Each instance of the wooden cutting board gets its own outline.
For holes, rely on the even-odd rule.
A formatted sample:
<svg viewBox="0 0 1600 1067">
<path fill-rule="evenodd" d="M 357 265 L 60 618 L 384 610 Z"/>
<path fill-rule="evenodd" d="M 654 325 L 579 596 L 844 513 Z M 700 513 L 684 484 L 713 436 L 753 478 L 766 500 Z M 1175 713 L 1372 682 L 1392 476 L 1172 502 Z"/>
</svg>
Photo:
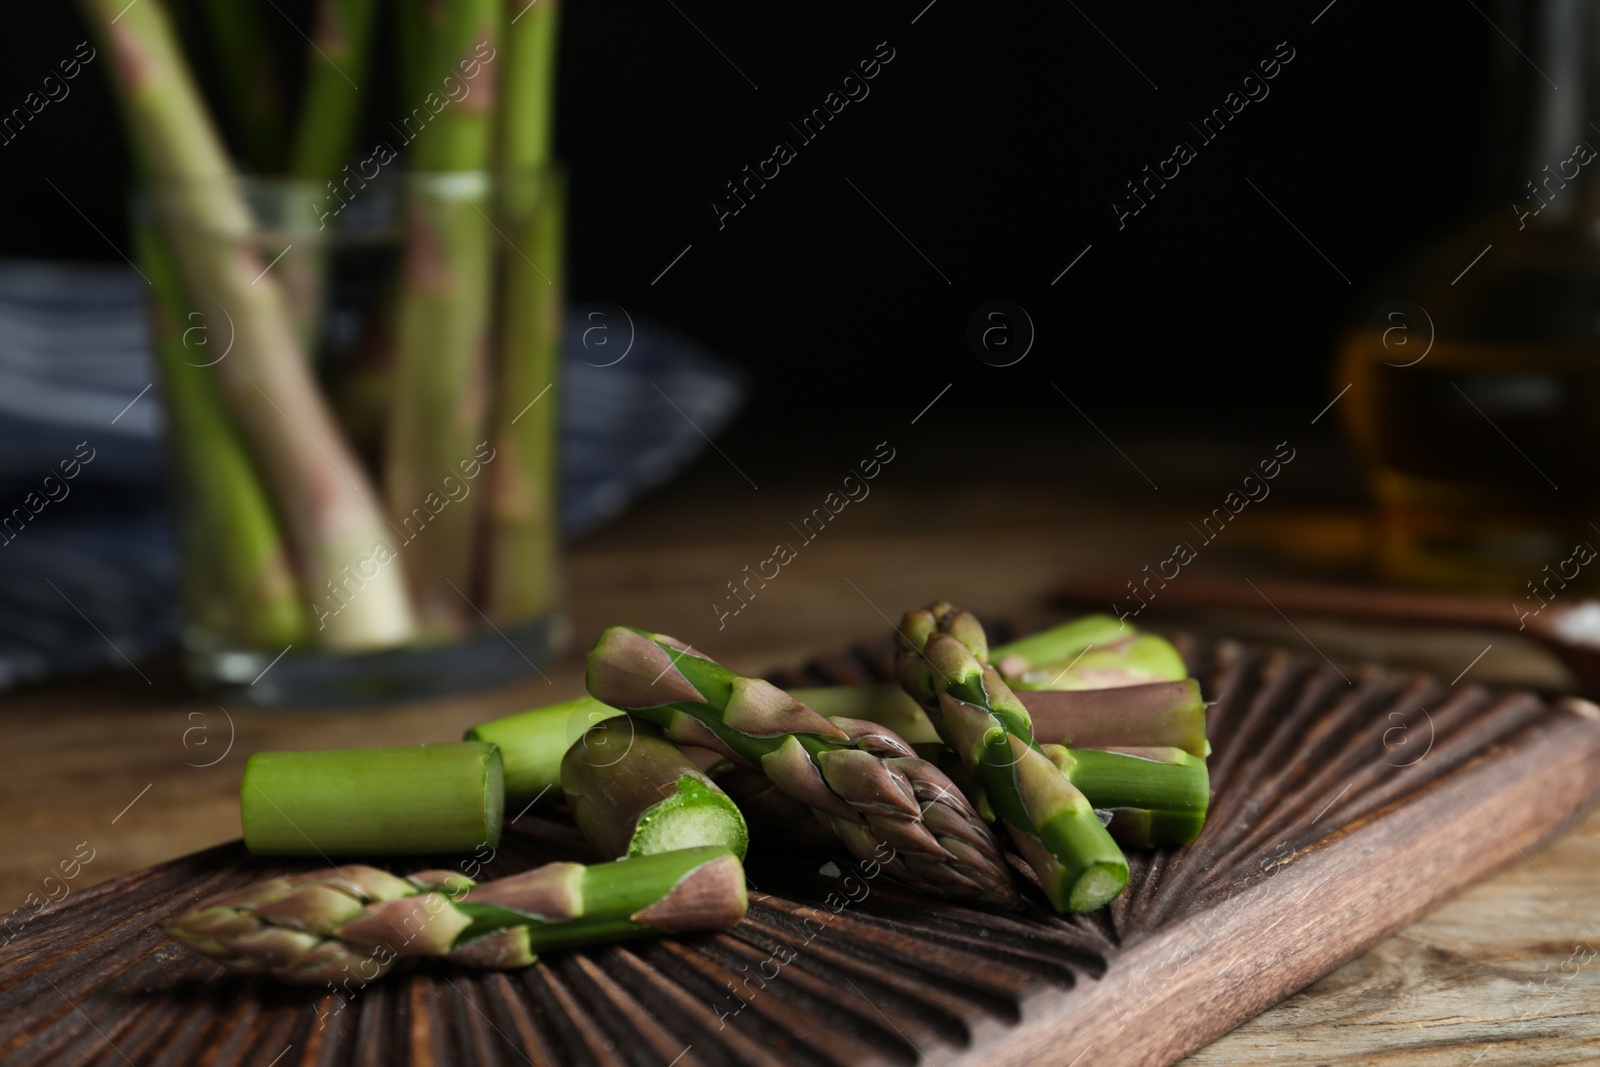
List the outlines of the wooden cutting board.
<svg viewBox="0 0 1600 1067">
<path fill-rule="evenodd" d="M 1568 824 L 1600 793 L 1600 708 L 1578 700 L 1547 704 L 1526 693 L 1500 694 L 1372 669 L 1345 676 L 1321 661 L 1178 638 L 1211 708 L 1213 809 L 1205 834 L 1187 849 L 1132 854 L 1129 892 L 1093 917 L 1057 917 L 1036 901 L 1024 915 L 1000 915 L 928 900 L 862 874 L 847 857 L 786 856 L 758 841 L 748 867 L 752 884 L 750 917 L 732 932 L 555 953 L 523 972 L 487 974 L 436 966 L 396 975 L 346 997 L 239 977 L 166 941 L 159 924 L 205 897 L 282 872 L 326 865 L 252 859 L 236 842 L 91 887 L 37 916 L 0 954 L 0 1064 L 343 1064 L 624 1065 L 686 1067 L 696 1064 L 1168 1064 L 1315 980 Z M 555 814 L 518 821 L 482 875 L 497 877 L 539 862 L 585 855 L 571 824 Z M 775 676 L 783 684 L 849 683 L 887 678 L 889 648 L 857 648 Z M 400 871 L 462 863 L 447 856 L 395 866 Z"/>
</svg>

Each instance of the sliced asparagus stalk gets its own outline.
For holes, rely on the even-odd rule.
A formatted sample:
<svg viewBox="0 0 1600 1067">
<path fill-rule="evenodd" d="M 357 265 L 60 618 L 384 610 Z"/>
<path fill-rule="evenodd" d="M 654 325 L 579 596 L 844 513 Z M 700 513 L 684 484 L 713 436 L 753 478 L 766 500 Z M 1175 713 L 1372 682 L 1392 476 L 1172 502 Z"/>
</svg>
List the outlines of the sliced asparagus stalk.
<svg viewBox="0 0 1600 1067">
<path fill-rule="evenodd" d="M 558 862 L 481 885 L 451 871 L 425 871 L 403 878 L 360 864 L 272 880 L 214 898 L 168 923 L 165 931 L 176 940 L 234 970 L 302 984 L 361 984 L 378 978 L 404 958 L 435 957 L 474 968 L 507 969 L 528 966 L 547 950 L 661 934 L 728 929 L 741 921 L 748 905 L 742 865 L 724 849 L 703 847 L 590 866 Z"/>
<path fill-rule="evenodd" d="M 559 497 L 557 451 L 561 392 L 559 384 L 561 329 L 564 299 L 563 184 L 550 166 L 559 0 L 542 0 L 530 7 L 522 0 L 505 0 L 508 22 L 497 166 L 502 224 L 509 239 L 499 256 L 501 279 L 494 443 L 498 452 L 487 507 L 487 611 L 492 617 L 509 621 L 533 620 L 554 610 L 558 597 Z"/>
<path fill-rule="evenodd" d="M 588 687 L 596 699 L 659 725 L 676 743 L 713 750 L 741 765 L 759 768 L 778 788 L 822 814 L 857 859 L 877 861 L 895 878 L 936 894 L 1010 907 L 1020 903 L 992 834 L 944 774 L 883 728 L 846 719 L 828 720 L 771 684 L 737 675 L 672 638 L 622 627 L 607 628 L 588 656 Z"/>
<path fill-rule="evenodd" d="M 478 616 L 468 598 L 471 592 L 479 499 L 475 494 L 447 501 L 445 479 L 460 480 L 459 464 L 495 456 L 478 450 L 487 440 L 492 285 L 493 189 L 488 174 L 497 79 L 491 70 L 472 80 L 469 93 L 441 108 L 417 134 L 411 149 L 412 174 L 407 214 L 406 250 L 396 331 L 397 352 L 384 464 L 385 489 L 391 522 L 408 540 L 407 571 L 424 631 L 433 638 L 450 638 Z M 500 0 L 467 0 L 443 4 L 418 3 L 427 46 L 420 76 L 437 99 L 447 77 L 459 79 L 458 63 L 479 62 L 480 48 L 495 48 L 500 32 Z"/>
<path fill-rule="evenodd" d="M 721 789 L 652 724 L 624 716 L 610 718 L 591 728 L 566 753 L 561 764 L 561 783 L 579 827 L 589 841 L 607 858 L 646 855 L 704 845 L 722 846 L 743 860 L 748 843 L 747 826 L 738 808 Z"/>
<path fill-rule="evenodd" d="M 1203 759 L 1211 753 L 1206 731 L 1206 709 L 1197 680 L 1187 679 L 1101 689 L 1017 691 L 1016 696 L 1029 711 L 1036 738 L 1042 743 L 1069 744 L 1076 748 L 1173 747 Z"/>
<path fill-rule="evenodd" d="M 479 742 L 451 742 L 396 748 L 256 753 L 247 763 L 241 787 L 241 814 L 245 843 L 253 853 L 272 855 L 384 855 L 465 852 L 498 845 L 505 806 L 501 757 L 495 745 Z"/>
<path fill-rule="evenodd" d="M 413 635 L 412 615 L 398 568 L 386 565 L 393 550 L 373 492 L 323 401 L 276 281 L 251 244 L 254 222 L 175 41 L 164 7 L 153 0 L 130 5 L 114 0 L 81 0 L 87 16 L 106 43 L 135 154 L 153 183 L 152 205 L 175 254 L 187 291 L 215 333 L 231 325 L 233 347 L 216 368 L 225 399 L 270 489 L 310 596 L 321 598 L 341 589 L 353 592 L 337 609 L 319 613 L 316 635 L 324 646 L 346 652 L 403 643 Z"/>
<path fill-rule="evenodd" d="M 1182 680 L 1188 676 L 1187 667 L 1174 647 L 1162 637 L 1141 632 L 1113 616 L 1100 614 L 1082 617 L 992 649 L 987 657 L 1013 689 L 1068 690 L 1093 689 Z"/>
<path fill-rule="evenodd" d="M 1034 736 L 1041 744 L 1066 744 L 1082 748 L 1175 747 L 1202 758 L 1210 754 L 1206 733 L 1206 707 L 1195 679 L 1091 690 L 1018 690 L 1014 692 L 1031 717 Z M 887 683 L 871 685 L 790 689 L 790 694 L 827 716 L 840 715 L 883 724 L 914 746 L 942 743 L 926 714 L 900 685 Z"/>
<path fill-rule="evenodd" d="M 1137 633 L 1132 625 L 1111 615 L 1102 613 L 1083 616 L 989 649 L 988 659 L 1007 679 L 1037 665 L 1068 661 L 1089 647 L 1104 647 Z"/>
<path fill-rule="evenodd" d="M 186 604 L 191 619 L 246 648 L 276 648 L 304 641 L 307 621 L 306 606 L 277 522 L 238 433 L 226 417 L 206 355 L 225 339 L 207 337 L 206 345 L 185 346 L 183 336 L 193 328 L 175 262 L 163 239 L 148 222 L 135 226 L 139 256 L 152 287 L 151 320 L 167 420 L 167 445 L 180 502 Z"/>
<path fill-rule="evenodd" d="M 1068 780 L 1099 810 L 1110 810 L 1114 816 L 1108 830 L 1123 845 L 1142 848 L 1189 844 L 1204 826 L 1210 795 L 1208 771 L 1205 760 L 1176 748 L 1150 747 L 1108 751 L 1043 745 L 1043 751 Z"/>
<path fill-rule="evenodd" d="M 987 640 L 975 617 L 941 602 L 929 609 L 908 613 L 900 628 L 904 642 L 896 668 L 907 690 L 921 702 L 944 740 L 973 772 L 987 799 L 1038 876 L 1048 898 L 1058 911 L 1088 912 L 1103 906 L 1120 893 L 1128 881 L 1128 864 L 1088 800 L 1044 754 L 1034 739 L 1028 713 L 992 667 L 986 666 Z"/>
<path fill-rule="evenodd" d="M 464 736 L 466 740 L 490 742 L 500 746 L 504 766 L 506 801 L 508 806 L 520 807 L 543 798 L 553 801 L 559 799 L 562 761 L 569 748 L 592 726 L 624 713 L 585 695 L 575 699 L 518 713 L 471 727 Z"/>
</svg>

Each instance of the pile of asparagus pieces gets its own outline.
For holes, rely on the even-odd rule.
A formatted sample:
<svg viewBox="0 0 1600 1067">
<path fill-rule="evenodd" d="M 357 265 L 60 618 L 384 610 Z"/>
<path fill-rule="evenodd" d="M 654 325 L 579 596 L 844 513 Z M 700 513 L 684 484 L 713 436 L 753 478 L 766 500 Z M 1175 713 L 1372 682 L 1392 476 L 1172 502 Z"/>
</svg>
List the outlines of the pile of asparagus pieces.
<svg viewBox="0 0 1600 1067">
<path fill-rule="evenodd" d="M 555 400 L 534 404 L 556 381 L 560 318 L 561 189 L 549 169 L 557 0 L 398 0 L 316 0 L 303 88 L 292 101 L 277 61 L 274 5 L 229 0 L 79 0 L 107 58 L 144 194 L 134 226 L 146 281 L 183 523 L 187 611 L 192 625 L 227 647 L 277 651 L 287 645 L 346 653 L 455 638 L 481 624 L 478 608 L 498 622 L 534 622 L 549 613 L 555 594 Z M 352 343 L 326 313 L 334 261 L 328 235 L 382 203 L 384 182 L 403 190 L 404 217 L 393 277 Z M 276 190 L 273 219 L 256 211 L 264 189 Z M 395 63 L 377 52 L 380 41 L 399 41 Z M 400 85 L 394 100 L 370 89 L 388 80 Z M 201 88 L 207 79 L 221 102 L 214 115 Z"/>
<path fill-rule="evenodd" d="M 1011 911 L 1028 907 L 1029 878 L 1056 912 L 1090 912 L 1123 892 L 1129 871 L 1122 849 L 1182 846 L 1202 832 L 1209 800 L 1205 703 L 1172 645 L 1108 616 L 1089 616 L 993 649 L 974 615 L 942 602 L 907 614 L 898 629 L 897 685 L 790 690 L 739 675 L 672 637 L 625 627 L 607 628 L 588 655 L 588 696 L 474 726 L 463 741 L 400 749 L 258 754 L 250 760 L 241 794 L 246 844 L 258 854 L 369 855 L 464 853 L 498 844 L 504 810 L 518 811 L 559 789 L 586 839 L 607 863 L 555 863 L 480 885 L 460 872 L 429 870 L 401 878 L 367 866 L 349 866 L 268 881 L 203 903 L 168 924 L 171 936 L 237 970 L 313 984 L 371 980 L 407 957 L 435 957 L 474 967 L 523 967 L 546 949 L 634 937 L 730 928 L 746 913 L 743 861 L 751 834 L 784 850 L 807 846 L 806 825 L 903 884 L 933 896 Z"/>
</svg>

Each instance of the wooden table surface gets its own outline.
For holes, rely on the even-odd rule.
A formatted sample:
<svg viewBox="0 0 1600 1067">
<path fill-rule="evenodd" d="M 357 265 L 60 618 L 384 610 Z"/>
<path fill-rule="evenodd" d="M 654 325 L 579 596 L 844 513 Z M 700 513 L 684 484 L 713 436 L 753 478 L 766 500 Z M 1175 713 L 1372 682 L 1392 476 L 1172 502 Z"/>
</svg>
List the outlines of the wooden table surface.
<svg viewBox="0 0 1600 1067">
<path fill-rule="evenodd" d="M 1050 584 L 1072 573 L 1135 576 L 1144 564 L 1163 558 L 1200 506 L 1152 493 L 1136 505 L 1063 491 L 1057 482 L 976 485 L 962 493 L 962 521 L 929 521 L 928 486 L 882 478 L 871 496 L 846 510 L 720 631 L 713 605 L 733 580 L 795 534 L 788 524 L 818 504 L 827 488 L 745 491 L 725 468 L 648 502 L 569 554 L 570 611 L 580 649 L 606 623 L 630 622 L 692 640 L 739 670 L 758 672 L 858 638 L 878 636 L 908 606 L 940 595 L 995 615 L 1037 607 Z M 580 692 L 581 658 L 573 653 L 527 683 L 489 693 L 348 715 L 269 713 L 219 705 L 187 691 L 172 660 L 141 665 L 146 679 L 130 669 L 37 687 L 0 697 L 0 915 L 59 887 L 44 880 L 64 861 L 83 860 L 67 891 L 238 836 L 237 788 L 244 761 L 256 750 L 398 744 L 454 738 L 475 721 Z M 1311 1064 L 1542 1065 L 1600 1060 L 1600 815 L 1595 815 L 1355 961 L 1194 1055 L 1191 1065 Z M 1178 623 L 1197 632 L 1274 643 L 1350 663 L 1375 661 L 1428 669 L 1447 681 L 1469 666 L 1472 681 L 1561 691 L 1573 684 L 1558 664 L 1513 636 L 1349 627 L 1309 618 L 1247 616 L 1161 617 L 1155 604 L 1141 622 Z M 1367 525 L 1358 507 L 1314 506 L 1290 497 L 1247 513 L 1192 567 L 1209 575 L 1311 573 L 1349 568 L 1364 550 Z"/>
</svg>

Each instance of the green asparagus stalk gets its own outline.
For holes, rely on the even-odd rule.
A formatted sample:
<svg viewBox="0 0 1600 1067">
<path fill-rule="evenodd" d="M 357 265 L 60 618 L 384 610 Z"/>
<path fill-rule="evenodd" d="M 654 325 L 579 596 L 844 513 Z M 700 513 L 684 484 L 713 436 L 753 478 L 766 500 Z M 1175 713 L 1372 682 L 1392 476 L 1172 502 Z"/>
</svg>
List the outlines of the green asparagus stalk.
<svg viewBox="0 0 1600 1067">
<path fill-rule="evenodd" d="M 1036 737 L 1043 743 L 1068 744 L 1076 748 L 1107 749 L 1137 747 L 1172 747 L 1202 759 L 1211 754 L 1206 732 L 1206 707 L 1197 680 L 1188 679 L 1098 689 L 1017 691 L 1017 697 L 1029 711 Z"/>
<path fill-rule="evenodd" d="M 276 648 L 304 641 L 307 609 L 277 523 L 242 442 L 224 414 L 213 371 L 205 365 L 227 340 L 190 320 L 176 262 L 154 226 L 145 221 L 135 227 L 139 258 L 152 287 L 151 320 L 167 421 L 167 443 L 180 501 L 186 602 L 192 619 L 225 639 L 247 647 Z M 196 345 L 185 345 L 184 337 L 193 329 Z"/>
<path fill-rule="evenodd" d="M 326 313 L 329 204 L 335 204 L 361 190 L 367 182 L 347 167 L 360 113 L 359 83 L 366 81 L 377 0 L 317 0 L 299 114 L 288 160 L 288 175 L 295 180 L 287 207 L 280 220 L 282 247 L 271 251 L 302 345 L 314 350 L 318 328 Z"/>
<path fill-rule="evenodd" d="M 289 168 L 293 175 L 321 180 L 335 177 L 347 162 L 360 114 L 359 85 L 366 80 L 375 20 L 376 0 L 317 0 L 305 88 Z"/>
<path fill-rule="evenodd" d="M 407 213 L 406 251 L 396 329 L 397 354 L 386 445 L 385 486 L 391 522 L 408 539 L 408 575 L 425 633 L 436 638 L 452 637 L 478 616 L 467 598 L 472 587 L 479 498 L 466 495 L 444 506 L 444 479 L 459 481 L 458 465 L 472 460 L 487 439 L 492 284 L 493 188 L 485 169 L 490 163 L 497 76 L 491 67 L 465 83 L 458 72 L 499 42 L 499 0 L 459 0 L 448 3 L 419 3 L 427 48 L 420 78 L 432 87 L 426 99 L 443 100 L 436 114 L 420 100 L 418 104 L 424 123 L 411 148 L 412 175 Z M 444 99 L 446 82 L 467 87 L 457 98 Z"/>
<path fill-rule="evenodd" d="M 177 46 L 163 5 L 157 0 L 128 5 L 117 0 L 81 0 L 90 21 L 106 42 L 136 157 L 155 186 L 151 200 L 178 262 L 187 291 L 214 331 L 229 323 L 234 337 L 229 356 L 215 366 L 225 399 L 269 487 L 309 595 L 320 598 L 344 589 L 339 608 L 318 613 L 317 639 L 328 648 L 347 652 L 403 643 L 413 635 L 412 615 L 397 568 L 384 566 L 393 554 L 374 494 L 323 401 L 275 279 L 250 244 L 254 222 Z"/>
<path fill-rule="evenodd" d="M 897 879 L 939 895 L 1010 907 L 1020 902 L 992 834 L 944 774 L 883 728 L 846 719 L 828 720 L 771 684 L 737 675 L 672 638 L 623 627 L 608 628 L 588 655 L 588 688 L 597 700 L 659 725 L 677 744 L 709 749 L 743 766 L 759 768 L 778 788 L 816 811 L 858 859 L 875 861 Z"/>
<path fill-rule="evenodd" d="M 1098 614 L 1077 619 L 992 649 L 989 659 L 1013 689 L 1061 690 L 1087 690 L 1186 679 L 1189 670 L 1172 644 L 1157 635 L 1142 633 L 1112 615 Z"/>
<path fill-rule="evenodd" d="M 1112 615 L 1100 613 L 1073 619 L 990 649 L 989 660 L 1008 678 L 1036 665 L 1068 661 L 1087 648 L 1112 644 L 1137 632 L 1131 624 Z"/>
<path fill-rule="evenodd" d="M 988 801 L 1035 872 L 1050 902 L 1060 911 L 1086 912 L 1098 909 L 1120 894 L 1128 879 L 1127 861 L 1095 813 L 1093 805 L 1046 756 L 1034 739 L 1029 715 L 995 670 L 985 664 L 987 640 L 975 617 L 941 603 L 919 612 L 908 613 L 900 628 L 904 642 L 896 667 L 904 685 L 921 702 L 942 737 L 975 775 Z"/>
<path fill-rule="evenodd" d="M 623 713 L 586 695 L 575 699 L 529 710 L 480 724 L 467 729 L 465 740 L 495 743 L 500 748 L 504 766 L 506 801 L 509 806 L 521 807 L 543 798 L 559 799 L 558 787 L 562 784 L 562 761 L 569 748 L 591 727 Z"/>
<path fill-rule="evenodd" d="M 1108 829 L 1117 841 L 1131 847 L 1146 848 L 1188 844 L 1196 838 L 1204 826 L 1210 795 L 1208 771 L 1205 760 L 1173 747 L 1129 748 L 1118 751 L 1071 749 L 1058 745 L 1043 745 L 1044 752 L 1068 780 L 1087 797 L 1096 809 L 1113 813 Z"/>
<path fill-rule="evenodd" d="M 662 934 L 729 929 L 744 917 L 748 900 L 740 861 L 718 847 L 701 847 L 591 866 L 557 862 L 482 885 L 449 871 L 425 871 L 403 878 L 361 865 L 274 879 L 205 902 L 166 925 L 169 936 L 233 970 L 303 984 L 363 984 L 384 974 L 405 958 L 432 957 L 475 968 L 514 969 L 534 963 L 542 951 Z"/>
<path fill-rule="evenodd" d="M 567 751 L 561 766 L 561 784 L 584 837 L 608 858 L 639 856 L 705 845 L 722 846 L 743 860 L 748 843 L 747 826 L 738 808 L 721 789 L 652 724 L 620 715 L 594 726 Z"/>
<path fill-rule="evenodd" d="M 272 35 L 264 22 L 266 9 L 255 3 L 241 3 L 237 0 L 202 0 L 209 41 L 224 88 L 223 103 L 246 166 L 255 173 L 264 174 L 281 170 L 289 142 L 287 116 L 283 88 L 270 46 Z"/>
<path fill-rule="evenodd" d="M 564 185 L 550 167 L 559 0 L 504 0 L 508 22 L 497 162 L 501 213 L 509 245 L 500 249 L 501 287 L 499 313 L 498 385 L 494 436 L 499 462 L 491 471 L 487 540 L 488 613 L 509 622 L 535 619 L 553 610 L 557 599 L 559 374 L 563 304 L 563 241 Z"/>
<path fill-rule="evenodd" d="M 257 753 L 248 760 L 241 787 L 241 818 L 246 846 L 257 855 L 382 855 L 469 852 L 482 846 L 498 847 L 505 806 L 501 756 L 495 745 L 479 742 L 448 743 L 377 749 Z"/>
<path fill-rule="evenodd" d="M 1060 744 L 1083 748 L 1174 747 L 1204 759 L 1211 751 L 1206 735 L 1206 707 L 1195 679 L 1088 690 L 1014 690 L 1031 717 L 1034 736 L 1042 744 Z M 826 716 L 840 715 L 878 723 L 893 730 L 914 747 L 943 743 L 922 708 L 899 684 L 888 684 L 790 689 L 791 694 Z"/>
</svg>

